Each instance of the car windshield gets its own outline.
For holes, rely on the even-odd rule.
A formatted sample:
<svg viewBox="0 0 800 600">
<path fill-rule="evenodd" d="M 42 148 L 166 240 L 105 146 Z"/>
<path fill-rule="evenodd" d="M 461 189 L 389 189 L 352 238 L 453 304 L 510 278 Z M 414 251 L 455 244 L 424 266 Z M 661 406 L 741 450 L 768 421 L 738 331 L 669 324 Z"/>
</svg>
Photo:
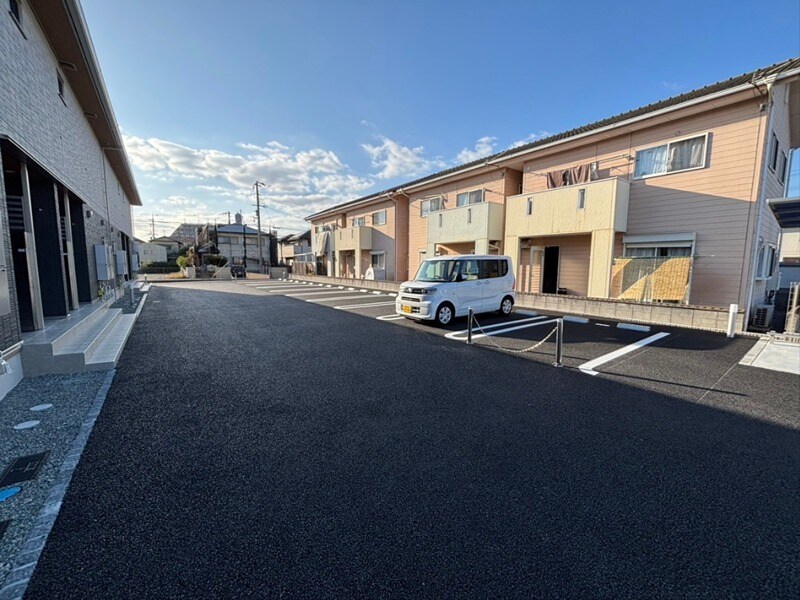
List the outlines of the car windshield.
<svg viewBox="0 0 800 600">
<path fill-rule="evenodd" d="M 455 260 L 425 260 L 420 266 L 414 279 L 415 281 L 424 282 L 445 282 L 452 281 L 455 275 L 458 271 L 459 261 Z"/>
</svg>

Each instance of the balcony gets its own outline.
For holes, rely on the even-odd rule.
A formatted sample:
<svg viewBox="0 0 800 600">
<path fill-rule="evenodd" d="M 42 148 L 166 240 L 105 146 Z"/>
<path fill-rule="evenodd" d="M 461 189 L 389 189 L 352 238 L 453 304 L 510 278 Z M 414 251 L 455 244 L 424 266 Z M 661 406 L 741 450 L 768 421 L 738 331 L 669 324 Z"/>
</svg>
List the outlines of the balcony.
<svg viewBox="0 0 800 600">
<path fill-rule="evenodd" d="M 368 250 L 372 249 L 372 227 L 368 226 L 356 226 L 339 229 L 333 233 L 336 251 L 359 250 Z"/>
<path fill-rule="evenodd" d="M 560 235 L 583 234 L 604 230 L 611 230 L 617 232 L 625 232 L 627 228 L 629 189 L 630 185 L 627 180 L 618 177 L 601 180 L 533 193 L 514 196 L 507 198 L 507 218 L 506 237 L 534 237 Z"/>
<path fill-rule="evenodd" d="M 476 242 L 482 240 L 503 240 L 504 207 L 501 203 L 489 202 L 483 202 L 430 213 L 427 217 L 428 221 L 427 238 L 428 245 L 468 242 Z"/>
</svg>

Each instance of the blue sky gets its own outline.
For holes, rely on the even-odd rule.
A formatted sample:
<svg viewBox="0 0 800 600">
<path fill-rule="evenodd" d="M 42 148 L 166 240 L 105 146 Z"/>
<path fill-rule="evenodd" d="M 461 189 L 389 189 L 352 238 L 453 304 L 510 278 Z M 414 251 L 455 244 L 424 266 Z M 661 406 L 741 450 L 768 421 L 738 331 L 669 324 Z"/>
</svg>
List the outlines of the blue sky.
<svg viewBox="0 0 800 600">
<path fill-rule="evenodd" d="M 269 222 L 287 232 L 304 228 L 302 217 L 327 205 L 355 197 L 549 133 L 555 133 L 800 54 L 800 2 L 775 0 L 764 6 L 750 2 L 553 2 L 319 1 L 83 0 L 83 7 L 119 123 L 123 129 L 144 205 L 134 213 L 139 236 L 150 235 L 145 223 L 155 213 L 157 235 L 169 232 L 176 221 L 225 219 L 218 212 L 242 210 L 250 218 L 253 210 L 249 187 L 257 178 L 272 186 L 265 192 Z"/>
</svg>

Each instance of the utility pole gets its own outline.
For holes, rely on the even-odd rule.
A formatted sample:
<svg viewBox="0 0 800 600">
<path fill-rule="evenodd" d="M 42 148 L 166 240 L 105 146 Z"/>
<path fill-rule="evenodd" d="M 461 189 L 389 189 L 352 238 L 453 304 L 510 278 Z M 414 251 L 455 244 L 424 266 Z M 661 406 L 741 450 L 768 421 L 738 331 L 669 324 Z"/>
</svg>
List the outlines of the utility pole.
<svg viewBox="0 0 800 600">
<path fill-rule="evenodd" d="M 151 213 L 151 240 L 155 239 L 155 225 L 154 214 Z"/>
<path fill-rule="evenodd" d="M 259 187 L 267 185 L 257 180 L 254 184 L 256 197 L 256 202 L 257 232 L 258 255 L 259 267 L 259 273 L 264 273 L 263 254 L 263 249 L 260 210 L 260 202 Z"/>
</svg>

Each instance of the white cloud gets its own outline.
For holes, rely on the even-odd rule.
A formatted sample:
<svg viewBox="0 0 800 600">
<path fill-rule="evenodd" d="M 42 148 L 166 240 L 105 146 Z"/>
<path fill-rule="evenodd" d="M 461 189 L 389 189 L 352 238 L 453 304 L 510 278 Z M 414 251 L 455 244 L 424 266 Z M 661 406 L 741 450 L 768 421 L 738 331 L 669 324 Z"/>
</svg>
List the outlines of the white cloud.
<svg viewBox="0 0 800 600">
<path fill-rule="evenodd" d="M 494 150 L 496 139 L 495 137 L 485 136 L 477 140 L 473 149 L 463 148 L 458 154 L 456 158 L 457 162 L 462 163 L 466 163 L 471 162 L 492 154 Z"/>
<path fill-rule="evenodd" d="M 261 189 L 262 200 L 266 207 L 262 212 L 262 222 L 299 231 L 308 226 L 302 219 L 312 212 L 356 197 L 373 185 L 373 180 L 353 174 L 334 152 L 319 148 L 295 150 L 276 141 L 260 145 L 240 143 L 236 152 L 194 148 L 166 140 L 125 135 L 124 139 L 130 160 L 137 169 L 149 190 L 159 190 L 144 199 L 146 211 L 156 209 L 163 218 L 209 221 L 219 220 L 221 211 L 240 210 L 248 217 L 254 210 L 251 194 L 253 182 L 261 181 L 269 186 Z"/>
<path fill-rule="evenodd" d="M 551 134 L 547 131 L 542 130 L 538 132 L 530 134 L 524 138 L 516 141 L 511 144 L 511 148 L 517 147 L 548 136 Z"/>
<path fill-rule="evenodd" d="M 445 164 L 439 159 L 428 159 L 424 157 L 424 147 L 420 146 L 412 148 L 404 146 L 390 138 L 382 137 L 380 145 L 362 144 L 362 147 L 370 157 L 373 167 L 379 171 L 374 176 L 381 179 L 389 179 L 399 177 L 412 177 L 441 167 Z"/>
</svg>

